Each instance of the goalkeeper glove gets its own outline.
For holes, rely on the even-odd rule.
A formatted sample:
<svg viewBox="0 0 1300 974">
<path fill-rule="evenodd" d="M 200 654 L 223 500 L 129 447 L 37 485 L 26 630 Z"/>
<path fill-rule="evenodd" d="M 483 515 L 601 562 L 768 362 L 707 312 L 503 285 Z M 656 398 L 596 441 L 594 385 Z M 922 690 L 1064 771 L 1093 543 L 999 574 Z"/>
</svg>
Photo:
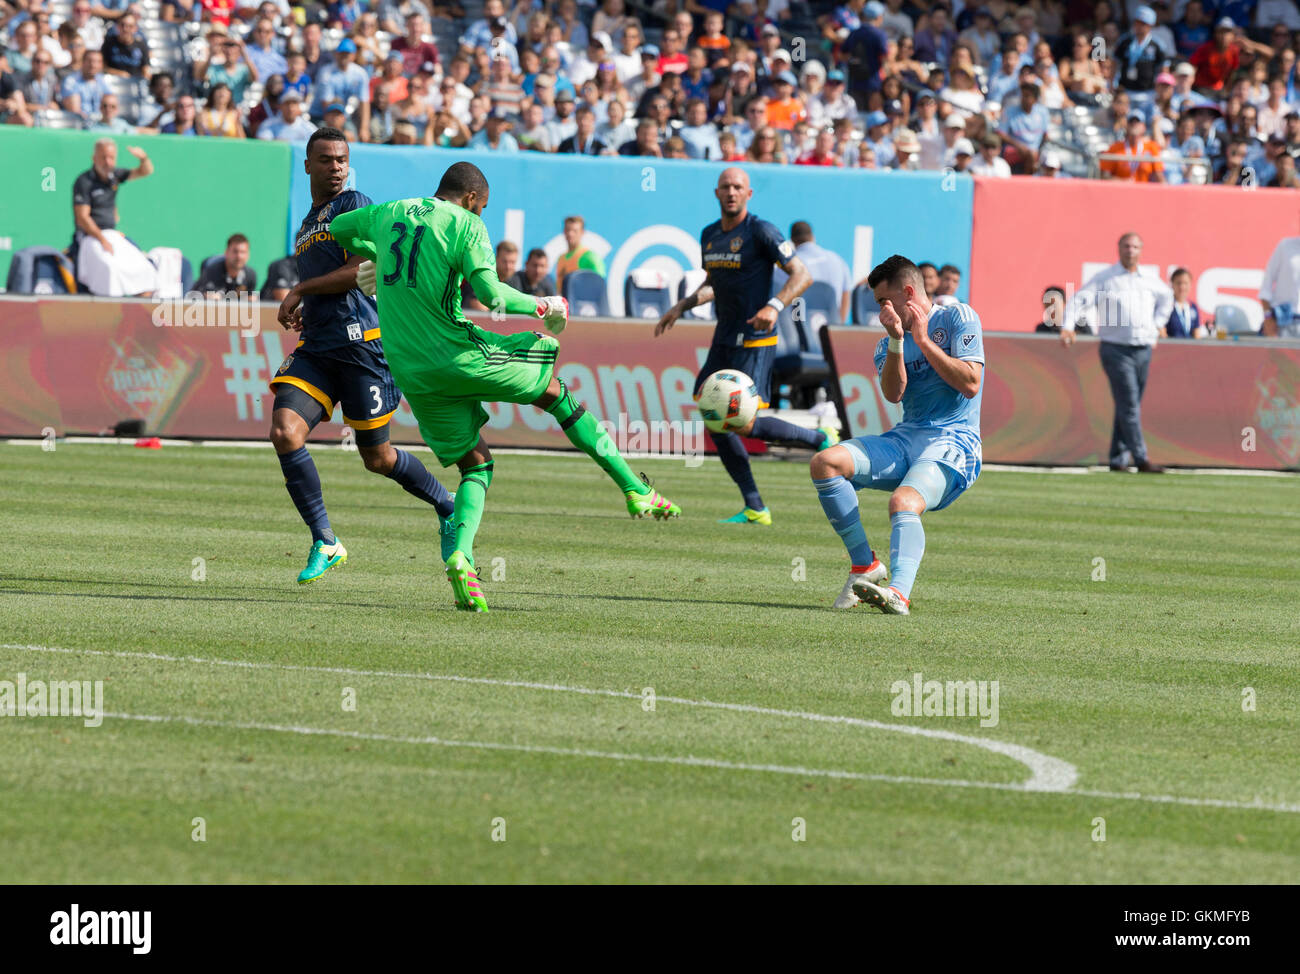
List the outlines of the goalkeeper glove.
<svg viewBox="0 0 1300 974">
<path fill-rule="evenodd" d="M 357 265 L 356 286 L 368 295 L 375 296 L 377 291 L 376 266 L 371 260 L 366 260 Z"/>
<path fill-rule="evenodd" d="M 569 312 L 568 304 L 565 298 L 557 296 L 548 296 L 539 299 L 536 313 L 538 317 L 542 319 L 545 327 L 553 334 L 558 335 L 563 332 L 567 324 Z"/>
</svg>

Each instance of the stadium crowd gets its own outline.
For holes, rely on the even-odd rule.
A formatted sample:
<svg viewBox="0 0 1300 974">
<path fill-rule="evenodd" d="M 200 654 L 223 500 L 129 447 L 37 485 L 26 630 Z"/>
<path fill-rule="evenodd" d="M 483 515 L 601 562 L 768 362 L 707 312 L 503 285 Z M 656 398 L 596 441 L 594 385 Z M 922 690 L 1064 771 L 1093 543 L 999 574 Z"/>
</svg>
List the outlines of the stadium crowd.
<svg viewBox="0 0 1300 974">
<path fill-rule="evenodd" d="M 945 169 L 987 175 L 1088 176 L 1145 181 L 1296 186 L 1300 140 L 1300 95 L 1296 74 L 1300 14 L 1293 0 L 1135 2 L 904 0 L 851 0 L 843 5 L 799 0 L 602 0 L 464 0 L 464 5 L 434 0 L 266 0 L 253 8 L 228 0 L 0 0 L 0 114 L 7 123 L 81 128 L 102 133 L 159 132 L 192 136 L 304 140 L 318 124 L 334 125 L 357 141 L 507 152 L 528 151 L 884 169 Z"/>
</svg>

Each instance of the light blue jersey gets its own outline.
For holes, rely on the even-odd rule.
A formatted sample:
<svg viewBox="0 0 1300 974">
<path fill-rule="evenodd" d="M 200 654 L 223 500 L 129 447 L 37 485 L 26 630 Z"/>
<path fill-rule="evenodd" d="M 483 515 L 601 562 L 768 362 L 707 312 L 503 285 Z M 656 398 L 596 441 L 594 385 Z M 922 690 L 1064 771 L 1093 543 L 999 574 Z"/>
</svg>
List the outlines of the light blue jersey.
<svg viewBox="0 0 1300 974">
<path fill-rule="evenodd" d="M 908 332 L 904 334 L 903 357 L 908 379 L 902 396 L 903 420 L 881 436 L 854 437 L 843 442 L 855 459 L 855 476 L 850 480 L 856 489 L 892 490 L 902 484 L 913 466 L 922 461 L 931 461 L 947 471 L 940 482 L 936 472 L 935 483 L 914 484 L 926 500 L 928 509 L 937 510 L 947 506 L 976 480 L 983 465 L 979 423 L 983 386 L 970 400 L 944 381 L 929 363 Z M 933 307 L 928 322 L 928 335 L 946 354 L 958 359 L 984 364 L 981 324 L 973 308 L 960 303 Z M 878 345 L 874 357 L 877 373 L 883 369 L 889 344 L 887 335 Z"/>
</svg>

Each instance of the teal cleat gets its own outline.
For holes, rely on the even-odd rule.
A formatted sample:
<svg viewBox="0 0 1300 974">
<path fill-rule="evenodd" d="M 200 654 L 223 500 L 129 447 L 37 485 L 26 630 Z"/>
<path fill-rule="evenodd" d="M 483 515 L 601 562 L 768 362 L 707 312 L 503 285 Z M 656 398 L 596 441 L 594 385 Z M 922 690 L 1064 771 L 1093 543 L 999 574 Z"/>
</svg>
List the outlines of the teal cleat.
<svg viewBox="0 0 1300 974">
<path fill-rule="evenodd" d="M 833 446 L 837 445 L 840 441 L 840 437 L 838 432 L 830 427 L 823 426 L 818 428 L 817 431 L 823 434 L 824 439 L 818 449 L 819 451 L 828 449 Z"/>
<path fill-rule="evenodd" d="M 321 540 L 315 541 L 309 553 L 307 564 L 298 577 L 298 584 L 305 585 L 317 580 L 332 568 L 347 561 L 347 551 L 336 536 L 334 544 L 328 545 Z"/>
<path fill-rule="evenodd" d="M 439 530 L 441 559 L 444 565 L 456 550 L 456 529 L 453 513 L 453 517 L 445 518 L 439 515 Z"/>
<path fill-rule="evenodd" d="M 769 508 L 765 507 L 759 511 L 747 507 L 727 519 L 722 519 L 717 523 L 750 524 L 769 526 L 773 523 Z"/>
</svg>

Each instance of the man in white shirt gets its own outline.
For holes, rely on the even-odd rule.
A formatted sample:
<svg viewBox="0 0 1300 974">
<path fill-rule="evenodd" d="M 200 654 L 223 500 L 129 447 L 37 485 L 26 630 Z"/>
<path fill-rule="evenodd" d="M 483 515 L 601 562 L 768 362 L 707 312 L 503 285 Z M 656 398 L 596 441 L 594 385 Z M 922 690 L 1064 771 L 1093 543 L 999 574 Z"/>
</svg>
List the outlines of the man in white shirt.
<svg viewBox="0 0 1300 974">
<path fill-rule="evenodd" d="M 851 273 L 846 261 L 838 254 L 816 244 L 811 226 L 805 221 L 797 221 L 791 225 L 789 239 L 795 246 L 795 255 L 803 262 L 814 282 L 828 283 L 838 295 L 841 322 L 848 322 L 853 284 Z M 779 268 L 773 270 L 772 282 L 775 287 L 783 287 L 788 275 Z"/>
<path fill-rule="evenodd" d="M 979 155 L 971 162 L 969 171 L 974 175 L 989 176 L 1000 178 L 1010 178 L 1012 174 L 1008 163 L 999 154 L 1001 146 L 1001 138 L 995 134 L 989 132 L 981 140 L 979 146 Z"/>
<path fill-rule="evenodd" d="M 1140 472 L 1162 473 L 1165 469 L 1149 460 L 1141 428 L 1140 403 L 1147 380 L 1152 354 L 1162 324 L 1168 320 L 1173 306 L 1173 291 L 1158 278 L 1143 275 L 1138 271 L 1143 242 L 1138 234 L 1130 231 L 1119 238 L 1119 262 L 1094 276 L 1069 301 L 1061 327 L 1061 342 L 1068 347 L 1074 344 L 1076 324 L 1083 317 L 1095 317 L 1102 367 L 1109 381 L 1116 408 L 1108 463 L 1112 471 L 1127 471 L 1131 460 Z"/>
<path fill-rule="evenodd" d="M 1300 337 L 1300 237 L 1287 237 L 1278 243 L 1268 262 L 1258 297 L 1264 308 L 1265 316 L 1262 327 L 1262 334 L 1271 337 Z"/>
</svg>

